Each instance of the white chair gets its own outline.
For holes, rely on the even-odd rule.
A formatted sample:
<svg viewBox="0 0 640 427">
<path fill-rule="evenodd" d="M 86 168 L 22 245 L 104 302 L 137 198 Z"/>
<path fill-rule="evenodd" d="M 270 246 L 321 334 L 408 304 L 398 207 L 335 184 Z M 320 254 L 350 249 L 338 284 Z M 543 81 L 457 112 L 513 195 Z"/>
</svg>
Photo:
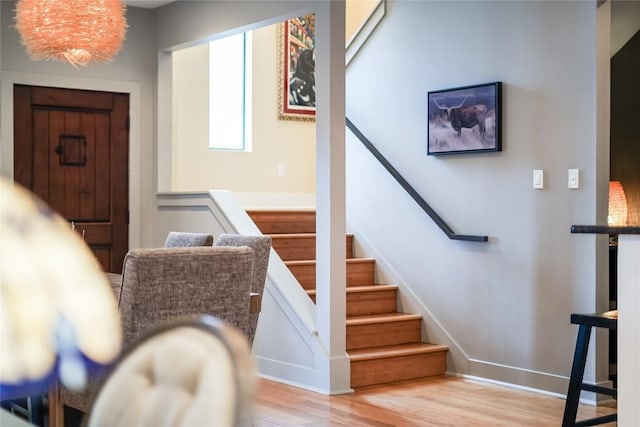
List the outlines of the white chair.
<svg viewBox="0 0 640 427">
<path fill-rule="evenodd" d="M 237 329 L 212 316 L 203 316 L 196 319 L 185 319 L 160 326 L 136 341 L 125 351 L 113 370 L 107 377 L 94 402 L 88 415 L 88 427 L 115 426 L 249 426 L 253 425 L 253 412 L 256 384 L 256 377 L 246 337 Z"/>
</svg>

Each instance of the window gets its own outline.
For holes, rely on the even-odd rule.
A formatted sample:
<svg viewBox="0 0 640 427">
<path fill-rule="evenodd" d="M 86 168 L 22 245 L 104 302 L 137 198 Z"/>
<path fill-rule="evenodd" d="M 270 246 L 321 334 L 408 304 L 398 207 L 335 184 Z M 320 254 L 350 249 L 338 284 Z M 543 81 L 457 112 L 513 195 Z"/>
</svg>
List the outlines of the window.
<svg viewBox="0 0 640 427">
<path fill-rule="evenodd" d="M 251 151 L 251 55 L 251 32 L 229 36 L 209 43 L 209 149 Z"/>
</svg>

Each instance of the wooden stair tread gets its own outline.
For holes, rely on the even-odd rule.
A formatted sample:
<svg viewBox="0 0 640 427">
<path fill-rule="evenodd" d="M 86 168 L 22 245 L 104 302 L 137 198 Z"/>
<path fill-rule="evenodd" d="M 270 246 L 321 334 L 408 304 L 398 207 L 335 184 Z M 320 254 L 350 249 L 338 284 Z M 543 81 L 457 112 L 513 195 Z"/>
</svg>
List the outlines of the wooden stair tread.
<svg viewBox="0 0 640 427">
<path fill-rule="evenodd" d="M 315 233 L 316 229 L 316 214 L 314 209 L 288 209 L 284 210 L 278 209 L 250 209 L 246 212 L 263 234 L 295 233 L 299 232 L 306 233 Z"/>
<path fill-rule="evenodd" d="M 381 291 L 396 290 L 398 289 L 398 285 L 375 284 L 368 286 L 355 286 L 347 287 L 347 293 L 355 293 L 375 291 Z"/>
<path fill-rule="evenodd" d="M 269 235 L 274 239 L 282 239 L 289 238 L 293 239 L 300 238 L 298 239 L 316 237 L 316 233 L 275 233 Z M 348 237 L 352 237 L 354 235 L 347 232 L 346 236 Z"/>
<path fill-rule="evenodd" d="M 387 358 L 404 356 L 418 354 L 441 352 L 448 352 L 448 347 L 444 345 L 425 343 L 410 343 L 408 344 L 402 344 L 379 347 L 364 348 L 348 351 L 351 361 L 361 361 L 375 359 Z"/>
<path fill-rule="evenodd" d="M 388 383 L 401 380 L 441 375 L 446 371 L 446 360 L 447 346 L 421 342 L 422 315 L 397 312 L 399 286 L 376 284 L 375 268 L 376 258 L 354 258 L 353 234 L 347 232 L 346 237 L 346 317 L 346 348 L 351 360 L 351 384 L 354 388 L 368 385 Z M 246 210 L 263 234 L 271 236 L 274 249 L 313 301 L 317 298 L 316 283 L 316 212 L 312 209 L 256 209 Z"/>
<path fill-rule="evenodd" d="M 315 265 L 317 260 L 292 260 L 283 262 L 288 266 L 298 266 Z M 370 263 L 375 262 L 375 259 L 371 258 L 350 258 L 345 260 L 347 264 L 351 264 Z"/>
<path fill-rule="evenodd" d="M 299 208 L 301 209 L 250 209 L 246 210 L 247 214 L 253 219 L 264 220 L 272 220 L 286 222 L 295 221 L 301 219 L 308 219 L 313 218 L 314 222 L 316 214 L 314 209 Z"/>
<path fill-rule="evenodd" d="M 376 285 L 364 286 L 346 286 L 346 293 L 349 294 L 357 293 L 372 292 L 380 291 L 381 292 L 393 290 L 398 290 L 398 285 L 374 284 Z M 306 289 L 307 294 L 311 296 L 316 294 L 316 289 Z"/>
<path fill-rule="evenodd" d="M 254 213 L 261 214 L 279 214 L 277 215 L 286 214 L 311 213 L 315 214 L 316 210 L 310 207 L 288 208 L 278 208 L 276 207 L 272 208 L 266 207 L 268 208 L 250 208 L 246 211 L 252 214 Z"/>
<path fill-rule="evenodd" d="M 361 325 L 388 322 L 397 322 L 411 320 L 422 319 L 422 316 L 418 314 L 404 313 L 397 312 L 393 313 L 375 314 L 369 315 L 351 316 L 346 319 L 346 326 Z"/>
<path fill-rule="evenodd" d="M 274 239 L 296 239 L 311 238 L 316 236 L 316 233 L 275 233 L 269 235 Z"/>
</svg>

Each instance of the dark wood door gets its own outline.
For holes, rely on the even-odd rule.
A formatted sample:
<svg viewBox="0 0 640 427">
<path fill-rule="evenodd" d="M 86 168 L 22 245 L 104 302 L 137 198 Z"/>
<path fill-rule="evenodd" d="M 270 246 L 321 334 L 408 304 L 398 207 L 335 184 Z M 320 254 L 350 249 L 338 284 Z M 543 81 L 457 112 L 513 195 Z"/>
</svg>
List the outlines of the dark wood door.
<svg viewBox="0 0 640 427">
<path fill-rule="evenodd" d="M 105 271 L 120 273 L 124 257 L 128 250 L 128 208 L 129 94 L 29 86 L 14 85 L 14 180 L 32 191 L 76 227 L 76 231 L 82 235 Z"/>
</svg>

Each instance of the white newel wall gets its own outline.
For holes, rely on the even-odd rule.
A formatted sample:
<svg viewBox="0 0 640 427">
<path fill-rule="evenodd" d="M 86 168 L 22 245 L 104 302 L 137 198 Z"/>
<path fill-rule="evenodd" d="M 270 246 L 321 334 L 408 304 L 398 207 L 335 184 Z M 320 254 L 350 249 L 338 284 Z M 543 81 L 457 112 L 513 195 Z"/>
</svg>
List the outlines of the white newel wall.
<svg viewBox="0 0 640 427">
<path fill-rule="evenodd" d="M 619 427 L 631 427 L 640 426 L 640 369 L 639 365 L 640 357 L 640 235 L 628 235 L 620 234 L 618 242 L 618 341 L 618 423 Z"/>
</svg>

